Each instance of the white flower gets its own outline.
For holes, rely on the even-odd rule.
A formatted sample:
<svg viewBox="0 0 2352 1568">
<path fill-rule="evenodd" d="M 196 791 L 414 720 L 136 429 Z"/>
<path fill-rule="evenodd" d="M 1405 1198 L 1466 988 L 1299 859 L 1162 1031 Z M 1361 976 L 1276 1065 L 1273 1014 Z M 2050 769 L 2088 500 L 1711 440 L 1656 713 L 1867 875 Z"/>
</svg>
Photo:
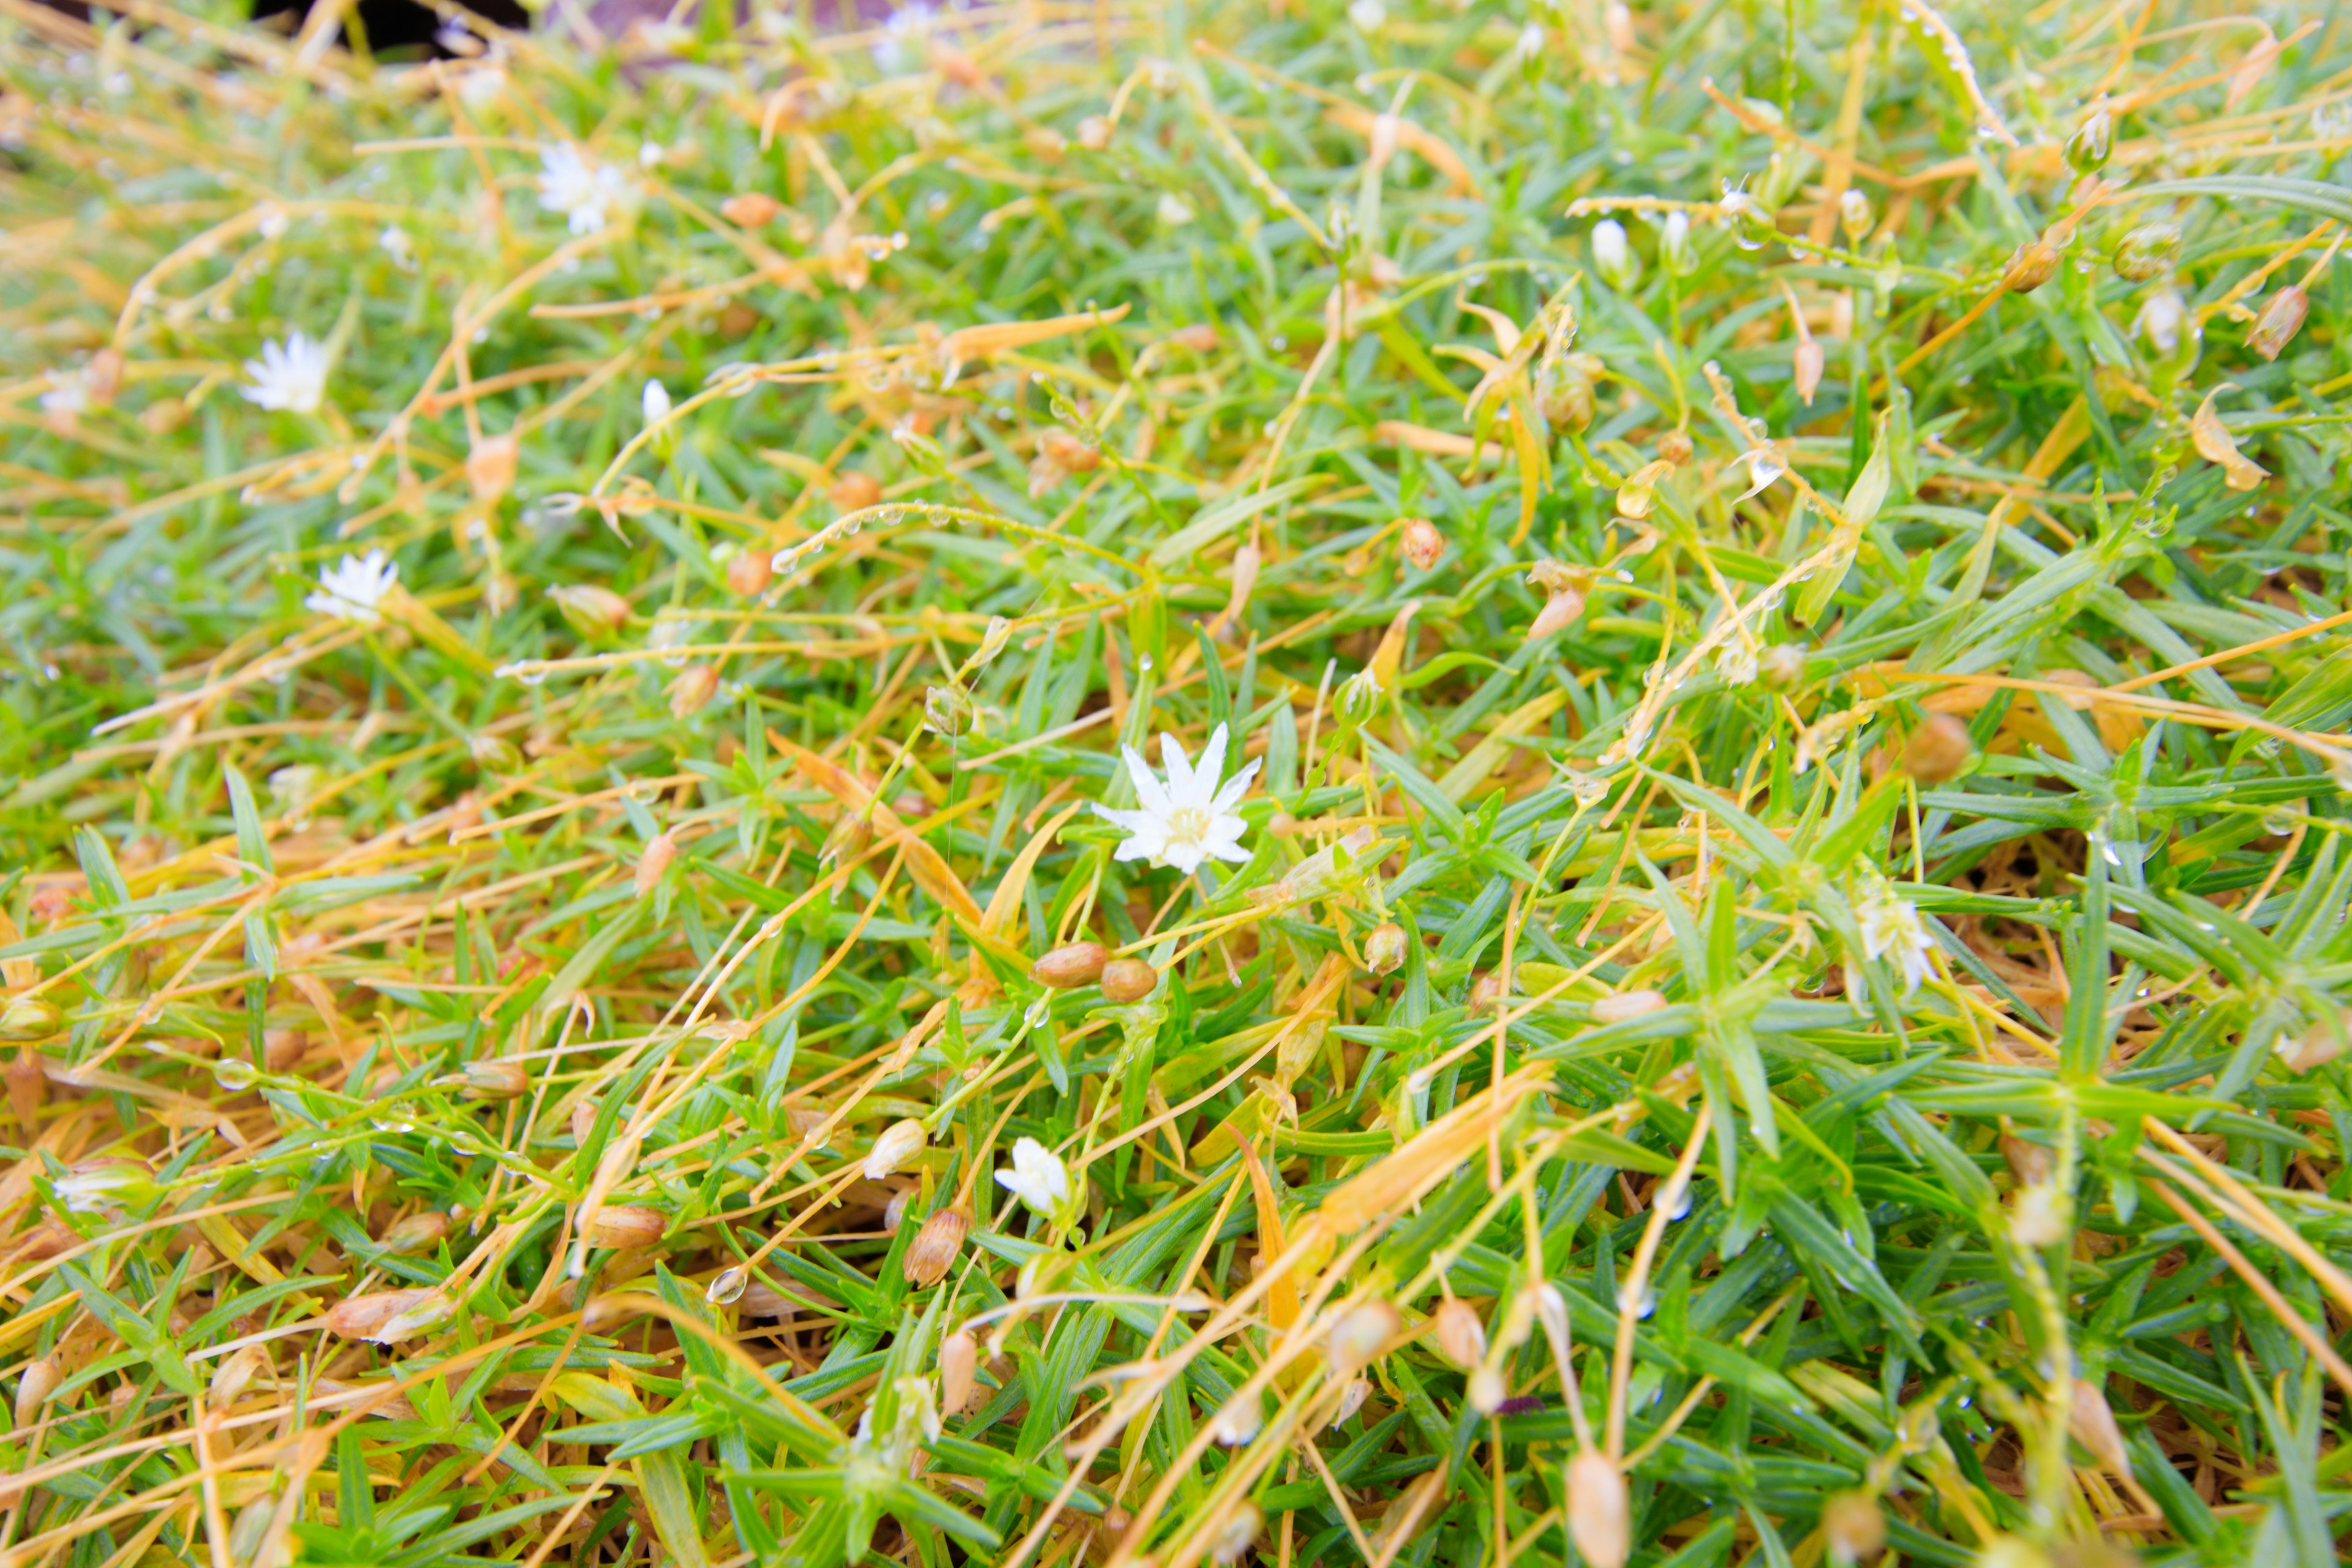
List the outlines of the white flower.
<svg viewBox="0 0 2352 1568">
<path fill-rule="evenodd" d="M 666 149 L 658 142 L 648 140 L 641 143 L 637 156 L 640 167 L 648 170 L 657 167 L 663 163 L 666 156 Z"/>
<path fill-rule="evenodd" d="M 321 572 L 319 590 L 305 597 L 305 606 L 322 615 L 362 626 L 374 626 L 382 623 L 382 602 L 398 583 L 398 570 L 382 549 L 373 549 L 364 558 L 346 555 L 339 563 Z"/>
<path fill-rule="evenodd" d="M 44 411 L 54 414 L 76 414 L 86 412 L 89 405 L 89 389 L 83 371 L 79 370 L 59 370 L 47 373 L 48 389 L 40 394 L 39 405 Z"/>
<path fill-rule="evenodd" d="M 1162 193 L 1157 205 L 1157 216 L 1160 223 L 1167 227 L 1180 227 L 1193 222 L 1195 213 L 1192 206 L 1173 193 Z"/>
<path fill-rule="evenodd" d="M 307 414 L 315 413 L 324 399 L 330 360 L 325 346 L 297 329 L 283 342 L 265 342 L 258 360 L 247 360 L 242 367 L 252 382 L 239 388 L 242 396 L 261 408 Z"/>
<path fill-rule="evenodd" d="M 542 149 L 543 170 L 538 180 L 541 205 L 544 210 L 565 213 L 570 231 L 576 236 L 601 232 L 608 221 L 607 205 L 619 202 L 626 188 L 622 172 L 608 165 L 589 163 L 577 149 L 567 143 L 550 145 Z"/>
<path fill-rule="evenodd" d="M 1387 13 L 1382 0 L 1352 0 L 1346 12 L 1351 23 L 1360 31 L 1368 35 L 1377 34 L 1385 26 Z"/>
<path fill-rule="evenodd" d="M 670 412 L 672 401 L 665 384 L 659 379 L 649 379 L 644 386 L 641 397 L 642 409 L 646 422 L 648 426 L 656 425 Z"/>
<path fill-rule="evenodd" d="M 404 272 L 414 272 L 416 268 L 416 259 L 412 240 L 404 229 L 395 225 L 386 226 L 379 236 L 379 246 L 398 269 Z"/>
<path fill-rule="evenodd" d="M 1013 1165 L 995 1171 L 995 1180 L 1042 1217 L 1051 1221 L 1069 1200 L 1071 1190 L 1068 1173 L 1063 1163 L 1034 1138 L 1024 1136 L 1016 1141 L 1013 1154 Z"/>
<path fill-rule="evenodd" d="M 1613 218 L 1604 218 L 1594 226 L 1591 235 L 1591 243 L 1595 268 L 1604 280 L 1619 289 L 1629 289 L 1633 276 L 1633 264 L 1626 231 L 1622 224 Z"/>
<path fill-rule="evenodd" d="M 1115 854 L 1118 861 L 1147 858 L 1156 865 L 1173 866 L 1189 876 L 1207 858 L 1241 862 L 1250 858 L 1238 843 L 1246 824 L 1232 810 L 1245 793 L 1260 764 L 1255 760 L 1219 787 L 1229 739 L 1226 726 L 1220 724 L 1211 736 L 1197 766 L 1191 765 L 1173 734 L 1161 734 L 1161 759 L 1168 774 L 1164 786 L 1135 748 L 1123 748 L 1128 769 L 1142 805 L 1139 810 L 1117 810 L 1097 804 L 1097 814 L 1129 834 Z"/>
<path fill-rule="evenodd" d="M 1742 687 L 1754 683 L 1759 672 L 1759 658 L 1754 647 L 1744 640 L 1735 639 L 1724 647 L 1717 655 L 1715 667 L 1718 675 L 1728 686 Z"/>
<path fill-rule="evenodd" d="M 1913 903 L 1899 898 L 1882 883 L 1874 885 L 1853 906 L 1866 957 L 1889 959 L 1904 977 L 1905 994 L 1914 992 L 1929 973 L 1928 956 L 1935 945 Z"/>
<path fill-rule="evenodd" d="M 1523 65 L 1541 58 L 1546 46 L 1546 36 L 1540 24 L 1530 20 L 1523 27 L 1515 43 L 1514 50 L 1517 59 Z"/>
</svg>

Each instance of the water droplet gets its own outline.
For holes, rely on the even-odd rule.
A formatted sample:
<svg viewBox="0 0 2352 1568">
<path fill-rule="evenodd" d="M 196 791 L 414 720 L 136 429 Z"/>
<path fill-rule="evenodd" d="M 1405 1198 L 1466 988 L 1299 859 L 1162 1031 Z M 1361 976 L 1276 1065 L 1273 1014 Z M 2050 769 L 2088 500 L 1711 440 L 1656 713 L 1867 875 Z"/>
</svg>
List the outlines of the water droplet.
<svg viewBox="0 0 2352 1568">
<path fill-rule="evenodd" d="M 234 1058 L 222 1058 L 213 1068 L 214 1078 L 223 1089 L 235 1094 L 252 1088 L 258 1079 L 258 1071 L 248 1060 Z"/>
<path fill-rule="evenodd" d="M 734 1303 L 744 1295 L 748 1283 L 748 1271 L 740 1267 L 730 1267 L 721 1271 L 712 1279 L 706 1291 L 706 1300 L 710 1304 L 723 1306 Z"/>
</svg>

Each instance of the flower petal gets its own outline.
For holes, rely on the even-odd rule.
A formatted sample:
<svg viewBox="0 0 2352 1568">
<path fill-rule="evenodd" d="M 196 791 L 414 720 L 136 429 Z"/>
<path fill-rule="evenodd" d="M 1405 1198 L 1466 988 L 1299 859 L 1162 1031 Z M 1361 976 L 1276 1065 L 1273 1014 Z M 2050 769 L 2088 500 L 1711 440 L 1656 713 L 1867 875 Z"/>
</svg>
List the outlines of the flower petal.
<svg viewBox="0 0 2352 1568">
<path fill-rule="evenodd" d="M 1163 819 L 1175 809 L 1169 794 L 1140 752 L 1131 746 L 1123 746 L 1122 752 L 1132 781 L 1144 807 Z"/>
<path fill-rule="evenodd" d="M 1162 731 L 1160 737 L 1162 764 L 1168 775 L 1168 795 L 1177 805 L 1188 803 L 1192 791 L 1192 768 L 1178 739 L 1172 732 Z"/>
<path fill-rule="evenodd" d="M 1262 759 L 1255 759 L 1217 791 L 1207 806 L 1213 815 L 1225 816 L 1244 795 L 1262 764 Z"/>
</svg>

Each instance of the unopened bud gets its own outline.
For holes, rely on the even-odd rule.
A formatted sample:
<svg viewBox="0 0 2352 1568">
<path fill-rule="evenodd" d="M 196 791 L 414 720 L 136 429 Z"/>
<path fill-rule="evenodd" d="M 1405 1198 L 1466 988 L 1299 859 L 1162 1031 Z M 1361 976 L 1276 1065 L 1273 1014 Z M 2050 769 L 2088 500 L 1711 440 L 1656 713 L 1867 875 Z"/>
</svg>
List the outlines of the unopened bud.
<svg viewBox="0 0 2352 1568">
<path fill-rule="evenodd" d="M 1931 712 L 1911 735 L 1904 751 L 1903 769 L 1920 784 L 1938 785 L 1957 776 L 1973 757 L 1975 749 L 1966 724 L 1951 714 Z"/>
<path fill-rule="evenodd" d="M 882 498 L 881 485 L 872 476 L 858 470 L 849 470 L 840 475 L 828 489 L 828 498 L 839 510 L 845 513 L 864 510 L 878 504 Z"/>
<path fill-rule="evenodd" d="M 1839 204 L 1839 216 L 1841 226 L 1850 245 L 1858 245 L 1874 226 L 1874 214 L 1869 198 L 1860 190 L 1850 187 L 1841 194 Z"/>
<path fill-rule="evenodd" d="M 2128 1476 L 2132 1473 L 2128 1450 L 2116 1415 L 2097 1383 L 2077 1376 L 2071 1381 L 2070 1433 L 2109 1472 Z"/>
<path fill-rule="evenodd" d="M 970 731 L 975 714 L 969 695 L 957 684 L 927 687 L 924 695 L 924 725 L 935 733 L 950 738 L 960 737 Z"/>
<path fill-rule="evenodd" d="M 677 845 L 672 835 L 666 829 L 646 844 L 635 869 L 633 883 L 635 897 L 643 899 L 652 892 L 677 856 Z"/>
<path fill-rule="evenodd" d="M 389 1226 L 379 1239 L 379 1245 L 388 1252 L 404 1254 L 429 1251 L 449 1229 L 448 1216 L 441 1212 L 427 1210 L 404 1217 Z"/>
<path fill-rule="evenodd" d="M 1089 473 L 1099 468 L 1104 458 L 1097 447 L 1059 428 L 1048 428 L 1039 437 L 1039 451 L 1069 473 Z"/>
<path fill-rule="evenodd" d="M 1102 974 L 1110 958 L 1110 951 L 1099 942 L 1085 942 L 1058 947 L 1037 959 L 1029 971 L 1031 979 L 1054 989 L 1073 989 L 1094 984 Z"/>
<path fill-rule="evenodd" d="M 1885 1523 L 1879 1504 L 1868 1494 L 1858 1489 L 1834 1493 L 1824 1505 L 1821 1516 L 1821 1527 L 1831 1561 L 1840 1568 L 1847 1568 L 1876 1558 L 1885 1546 Z"/>
<path fill-rule="evenodd" d="M 2301 285 L 2290 285 L 2273 292 L 2265 302 L 2247 340 L 2249 347 L 2267 361 L 2274 361 L 2298 332 L 2308 313 L 2308 296 Z"/>
<path fill-rule="evenodd" d="M 627 623 L 633 612 L 628 600 L 609 589 L 592 584 L 571 584 L 551 589 L 549 595 L 569 624 L 583 637 L 602 637 L 613 635 Z"/>
<path fill-rule="evenodd" d="M 1432 569 L 1444 552 L 1445 542 L 1444 534 L 1426 518 L 1414 517 L 1405 520 L 1399 540 L 1399 552 L 1414 569 L 1425 572 Z"/>
<path fill-rule="evenodd" d="M 917 1193 L 914 1187 L 902 1187 L 894 1192 L 884 1209 L 882 1226 L 885 1235 L 895 1237 L 902 1227 L 906 1208 Z"/>
<path fill-rule="evenodd" d="M 1581 1558 L 1594 1568 L 1622 1568 L 1630 1547 L 1630 1512 L 1626 1483 L 1616 1464 L 1596 1450 L 1584 1449 L 1570 1463 L 1568 1474 L 1570 1534 Z"/>
<path fill-rule="evenodd" d="M 1359 1376 L 1349 1381 L 1342 1391 L 1340 1400 L 1332 1418 L 1335 1423 L 1343 1422 L 1355 1415 L 1367 1401 L 1370 1392 L 1370 1384 L 1368 1379 Z"/>
<path fill-rule="evenodd" d="M 1099 983 L 1106 1000 L 1118 1004 L 1129 1004 L 1140 1001 L 1151 994 L 1159 984 L 1159 973 L 1148 962 L 1131 957 L 1111 959 L 1102 969 Z"/>
<path fill-rule="evenodd" d="M 44 1039 L 58 1032 L 64 1016 L 58 1006 L 42 997 L 20 996 L 10 1000 L 0 1011 L 0 1039 L 23 1042 Z"/>
<path fill-rule="evenodd" d="M 674 717 L 683 719 L 698 710 L 709 703 L 719 689 L 721 678 L 716 665 L 698 664 L 688 667 L 673 679 L 668 687 L 668 707 Z"/>
<path fill-rule="evenodd" d="M 207 1389 L 208 1401 L 216 1407 L 230 1406 L 268 1363 L 267 1352 L 261 1345 L 247 1345 L 225 1358 L 211 1378 Z"/>
<path fill-rule="evenodd" d="M 517 472 L 519 458 L 519 438 L 511 432 L 481 439 L 473 446 L 465 462 L 465 473 L 477 500 L 486 504 L 496 501 L 510 489 Z"/>
<path fill-rule="evenodd" d="M 1066 138 L 1049 126 L 1033 126 L 1024 133 L 1024 144 L 1032 155 L 1046 163 L 1059 162 L 1066 153 L 1068 145 Z"/>
<path fill-rule="evenodd" d="M 1622 291 L 1632 288 L 1638 265 L 1632 254 L 1626 231 L 1622 224 L 1612 218 L 1604 218 L 1594 226 L 1590 238 L 1595 271 L 1612 288 Z"/>
<path fill-rule="evenodd" d="M 1668 1004 L 1664 995 L 1653 989 L 1638 989 L 1621 993 L 1596 1000 L 1591 1006 L 1591 1017 L 1596 1024 L 1612 1025 L 1647 1016 L 1664 1009 Z"/>
<path fill-rule="evenodd" d="M 481 1100 L 504 1100 L 519 1098 L 530 1090 L 529 1073 L 521 1062 L 510 1060 L 468 1061 L 461 1067 L 461 1089 L 465 1098 Z"/>
<path fill-rule="evenodd" d="M 889 1125 L 877 1137 L 863 1164 L 863 1174 L 868 1181 L 880 1181 L 895 1173 L 927 1145 L 929 1134 L 922 1122 L 913 1119 L 904 1119 Z"/>
<path fill-rule="evenodd" d="M 1538 364 L 1534 388 L 1539 414 L 1554 429 L 1580 432 L 1591 425 L 1595 412 L 1594 379 L 1601 365 L 1596 357 L 1583 353 L 1558 355 L 1547 354 Z"/>
<path fill-rule="evenodd" d="M 1215 326 L 1203 322 L 1186 326 L 1171 334 L 1169 342 L 1194 354 L 1205 354 L 1213 352 L 1220 345 L 1220 337 Z"/>
<path fill-rule="evenodd" d="M 1360 1303 L 1342 1313 L 1333 1325 L 1327 1339 L 1327 1352 L 1333 1367 L 1343 1373 L 1354 1373 L 1378 1357 L 1399 1331 L 1400 1321 L 1395 1308 L 1384 1300 Z"/>
<path fill-rule="evenodd" d="M 1222 1568 L 1231 1568 L 1249 1554 L 1263 1529 L 1263 1516 L 1257 1506 L 1246 1499 L 1236 1503 L 1233 1510 L 1213 1531 L 1209 1544 L 1212 1558 Z"/>
<path fill-rule="evenodd" d="M 1402 926 L 1391 921 L 1375 927 L 1366 937 L 1363 945 L 1363 955 L 1366 966 L 1373 974 L 1384 976 L 1393 973 L 1402 966 L 1407 955 L 1408 938 Z"/>
<path fill-rule="evenodd" d="M 1501 972 L 1491 970 L 1478 974 L 1473 984 L 1468 1000 L 1468 1012 L 1475 1016 L 1483 1016 L 1495 1011 L 1508 994 L 1507 978 Z"/>
<path fill-rule="evenodd" d="M 81 379 L 86 398 L 92 408 L 102 408 L 111 405 L 120 388 L 125 360 L 121 351 L 110 345 L 97 352 L 83 369 Z"/>
<path fill-rule="evenodd" d="M 1499 1370 L 1483 1363 L 1471 1373 L 1466 1384 L 1465 1398 L 1472 1410 L 1481 1415 L 1491 1415 L 1501 1406 L 1507 1395 L 1507 1386 Z"/>
<path fill-rule="evenodd" d="M 2168 271 L 2178 262 L 2182 249 L 2182 234 L 2178 226 L 2166 221 L 2137 226 L 2126 235 L 2116 251 L 2114 264 L 2118 274 L 2130 281 L 2144 281 Z"/>
<path fill-rule="evenodd" d="M 2021 244 L 2006 266 L 2001 280 L 2003 288 L 2010 292 L 2021 294 L 2032 292 L 2047 282 L 2055 272 L 2060 259 L 2057 250 L 2046 241 L 2038 238 Z"/>
<path fill-rule="evenodd" d="M 62 1381 L 62 1373 L 54 1357 L 43 1356 L 28 1361 L 21 1373 L 14 1405 L 14 1423 L 19 1429 L 38 1420 L 41 1409 Z"/>
<path fill-rule="evenodd" d="M 965 1413 L 975 1387 L 979 1348 L 975 1336 L 967 1329 L 959 1328 L 943 1340 L 939 1355 L 940 1384 L 940 1407 L 943 1415 L 953 1416 Z"/>
<path fill-rule="evenodd" d="M 720 207 L 720 214 L 730 222 L 744 228 L 759 228 L 772 220 L 782 209 L 782 204 L 765 193 L 746 191 L 730 197 Z"/>
<path fill-rule="evenodd" d="M 607 1205 L 599 1209 L 585 1228 L 584 1237 L 590 1246 L 618 1250 L 650 1247 L 660 1240 L 667 1228 L 667 1216 L 661 1209 L 637 1205 Z"/>
<path fill-rule="evenodd" d="M 341 1339 L 379 1342 L 395 1320 L 410 1313 L 435 1293 L 420 1288 L 371 1292 L 349 1297 L 332 1306 L 326 1314 L 325 1326 L 330 1332 Z"/>
<path fill-rule="evenodd" d="M 726 580 L 729 589 L 739 596 L 751 597 L 762 593 L 773 580 L 773 552 L 764 542 L 754 541 L 731 558 L 727 564 Z"/>
<path fill-rule="evenodd" d="M 1485 1328 L 1475 1310 L 1460 1298 L 1447 1298 L 1435 1313 L 1435 1334 L 1440 1352 L 1458 1368 L 1467 1371 L 1484 1360 L 1486 1345 Z"/>
<path fill-rule="evenodd" d="M 1087 116 L 1081 120 L 1076 129 L 1077 140 L 1081 147 L 1093 152 L 1101 152 L 1108 146 L 1113 137 L 1114 128 L 1110 121 L 1101 116 Z"/>
<path fill-rule="evenodd" d="M 1801 340 L 1796 346 L 1793 354 L 1792 382 L 1801 398 L 1809 406 L 1812 404 L 1825 369 L 1825 352 L 1819 340 L 1809 336 Z"/>
<path fill-rule="evenodd" d="M 958 1256 L 969 1226 L 969 1218 L 961 1209 L 953 1207 L 934 1210 L 926 1219 L 905 1255 L 902 1265 L 908 1281 L 918 1288 L 928 1288 L 942 1279 Z"/>
</svg>

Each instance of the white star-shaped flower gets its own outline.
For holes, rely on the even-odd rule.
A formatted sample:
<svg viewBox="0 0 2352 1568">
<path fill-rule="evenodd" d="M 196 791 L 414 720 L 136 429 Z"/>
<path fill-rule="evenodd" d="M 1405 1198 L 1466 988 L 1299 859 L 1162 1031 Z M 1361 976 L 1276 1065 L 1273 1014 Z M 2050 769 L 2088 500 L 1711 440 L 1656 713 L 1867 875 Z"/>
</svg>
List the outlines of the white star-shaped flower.
<svg viewBox="0 0 2352 1568">
<path fill-rule="evenodd" d="M 1889 959 L 1903 976 L 1906 995 L 1916 990 L 1929 973 L 1928 956 L 1935 945 L 1915 906 L 1879 883 L 1853 904 L 1866 957 Z"/>
<path fill-rule="evenodd" d="M 587 161 L 576 148 L 567 143 L 546 146 L 542 151 L 543 169 L 538 179 L 540 204 L 544 210 L 565 213 L 570 231 L 575 235 L 593 234 L 607 226 L 609 205 L 619 203 L 626 190 L 625 178 L 617 168 Z"/>
<path fill-rule="evenodd" d="M 247 400 L 265 409 L 314 414 L 324 399 L 330 361 L 326 346 L 297 329 L 283 342 L 265 342 L 258 360 L 247 360 L 242 367 L 251 382 L 238 389 Z"/>
<path fill-rule="evenodd" d="M 1069 1176 L 1064 1163 L 1034 1137 L 1018 1138 L 1013 1152 L 1013 1166 L 995 1171 L 995 1181 L 1013 1194 L 1040 1216 L 1052 1222 L 1071 1196 Z"/>
<path fill-rule="evenodd" d="M 383 620 L 382 603 L 398 583 L 398 569 L 383 550 L 374 549 L 362 557 L 346 555 L 335 566 L 321 570 L 319 590 L 305 597 L 305 606 L 315 612 L 362 626 L 376 626 Z"/>
<path fill-rule="evenodd" d="M 1141 805 L 1140 809 L 1118 810 L 1097 804 L 1097 814 L 1129 833 L 1114 857 L 1120 861 L 1148 859 L 1155 865 L 1173 866 L 1189 876 L 1207 858 L 1241 862 L 1250 858 L 1238 842 L 1247 824 L 1232 811 L 1246 792 L 1260 765 L 1255 760 L 1219 787 L 1228 744 L 1228 728 L 1221 723 L 1211 736 L 1197 766 L 1190 763 L 1174 735 L 1161 733 L 1161 755 L 1168 777 L 1164 784 L 1134 747 L 1122 749 Z"/>
</svg>

